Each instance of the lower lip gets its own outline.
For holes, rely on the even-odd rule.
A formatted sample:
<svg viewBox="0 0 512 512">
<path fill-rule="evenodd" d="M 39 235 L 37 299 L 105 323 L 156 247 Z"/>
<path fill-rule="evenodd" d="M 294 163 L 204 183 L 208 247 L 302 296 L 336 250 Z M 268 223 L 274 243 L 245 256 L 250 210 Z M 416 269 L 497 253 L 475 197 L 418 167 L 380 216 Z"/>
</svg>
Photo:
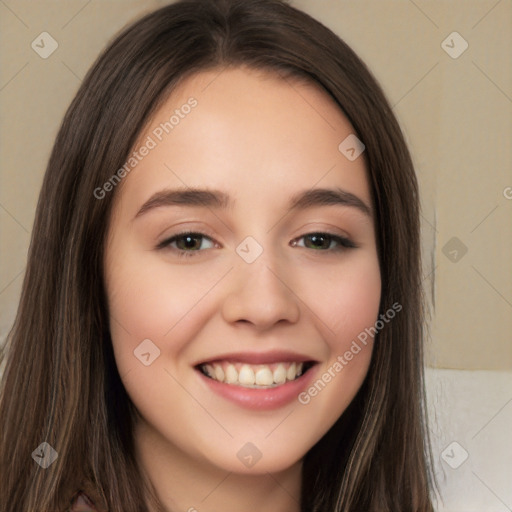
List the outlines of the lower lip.
<svg viewBox="0 0 512 512">
<path fill-rule="evenodd" d="M 282 407 L 297 399 L 298 395 L 308 386 L 313 377 L 315 367 L 314 366 L 305 373 L 293 381 L 271 388 L 262 389 L 248 388 L 240 386 L 223 383 L 205 376 L 200 370 L 196 370 L 209 388 L 215 393 L 231 401 L 244 408 L 254 410 L 270 410 Z"/>
</svg>

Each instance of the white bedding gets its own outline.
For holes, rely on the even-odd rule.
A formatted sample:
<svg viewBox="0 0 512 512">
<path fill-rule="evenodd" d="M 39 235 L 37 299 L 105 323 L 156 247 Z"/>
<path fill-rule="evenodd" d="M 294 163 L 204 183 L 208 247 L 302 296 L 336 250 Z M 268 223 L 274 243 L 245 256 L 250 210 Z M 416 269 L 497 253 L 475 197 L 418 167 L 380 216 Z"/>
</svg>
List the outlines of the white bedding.
<svg viewBox="0 0 512 512">
<path fill-rule="evenodd" d="M 438 502 L 436 510 L 440 512 L 512 512 L 512 372 L 475 371 L 427 369 L 426 374 L 428 406 L 436 473 L 443 502 Z"/>
</svg>

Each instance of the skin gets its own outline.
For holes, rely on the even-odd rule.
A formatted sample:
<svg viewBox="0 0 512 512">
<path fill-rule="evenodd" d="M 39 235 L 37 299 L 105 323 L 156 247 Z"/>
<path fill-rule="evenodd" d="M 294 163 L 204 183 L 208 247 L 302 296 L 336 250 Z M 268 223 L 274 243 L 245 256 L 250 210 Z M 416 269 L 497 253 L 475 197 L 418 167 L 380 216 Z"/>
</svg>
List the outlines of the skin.
<svg viewBox="0 0 512 512">
<path fill-rule="evenodd" d="M 364 155 L 350 162 L 337 147 L 354 130 L 335 103 L 315 85 L 245 68 L 201 72 L 183 82 L 159 109 L 138 140 L 139 148 L 155 128 L 193 97 L 198 103 L 160 142 L 143 158 L 118 187 L 105 254 L 105 277 L 115 358 L 124 386 L 141 416 L 134 433 L 137 457 L 168 510 L 299 512 L 301 459 L 338 419 L 360 388 L 368 369 L 372 348 L 371 341 L 305 406 L 296 400 L 273 411 L 256 411 L 243 408 L 209 391 L 192 366 L 221 353 L 289 350 L 306 354 L 316 361 L 314 382 L 343 355 L 360 332 L 374 324 L 378 316 L 381 286 L 373 217 L 347 205 L 325 205 L 290 211 L 288 204 L 292 195 L 313 188 L 343 188 L 371 207 Z M 142 205 L 157 191 L 187 187 L 221 190 L 230 196 L 234 204 L 227 208 L 182 205 L 161 206 L 136 216 Z M 178 245 L 157 249 L 158 244 L 185 229 L 207 234 L 191 257 L 178 257 Z M 335 250 L 336 242 L 318 248 L 303 236 L 313 232 L 332 233 L 350 238 L 358 247 Z M 264 252 L 250 265 L 234 251 L 248 235 L 255 239 Z M 146 367 L 133 354 L 143 339 L 149 339 L 160 349 L 160 356 Z M 244 467 L 236 453 L 249 441 L 263 454 L 252 468 Z"/>
</svg>

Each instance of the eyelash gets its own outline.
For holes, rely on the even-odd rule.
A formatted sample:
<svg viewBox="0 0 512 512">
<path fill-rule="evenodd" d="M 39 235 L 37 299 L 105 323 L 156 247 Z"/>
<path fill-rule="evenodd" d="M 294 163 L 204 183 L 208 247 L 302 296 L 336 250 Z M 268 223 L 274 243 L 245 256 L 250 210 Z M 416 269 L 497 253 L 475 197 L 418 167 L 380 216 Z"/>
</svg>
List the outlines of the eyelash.
<svg viewBox="0 0 512 512">
<path fill-rule="evenodd" d="M 169 249 L 176 253 L 178 257 L 194 257 L 198 253 L 204 250 L 184 250 L 172 247 L 171 244 L 184 237 L 188 236 L 204 238 L 211 240 L 213 242 L 212 238 L 202 233 L 194 231 L 185 231 L 176 234 L 169 238 L 164 240 L 157 245 L 156 249 L 160 250 Z M 317 231 L 307 233 L 293 240 L 295 248 L 298 240 L 316 235 L 325 236 L 339 245 L 335 248 L 321 249 L 310 249 L 319 252 L 341 252 L 347 249 L 357 248 L 357 245 L 348 238 L 327 232 Z"/>
</svg>

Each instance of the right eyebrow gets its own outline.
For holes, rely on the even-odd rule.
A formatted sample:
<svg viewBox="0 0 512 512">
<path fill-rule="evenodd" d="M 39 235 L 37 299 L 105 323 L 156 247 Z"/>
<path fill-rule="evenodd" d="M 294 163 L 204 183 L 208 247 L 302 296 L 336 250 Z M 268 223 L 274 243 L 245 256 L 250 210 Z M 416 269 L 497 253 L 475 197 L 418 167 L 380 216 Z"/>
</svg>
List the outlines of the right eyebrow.
<svg viewBox="0 0 512 512">
<path fill-rule="evenodd" d="M 198 206 L 227 209 L 232 203 L 228 195 L 223 192 L 217 190 L 199 189 L 188 188 L 186 189 L 165 189 L 155 193 L 142 205 L 135 216 L 135 218 L 139 217 L 152 209 L 164 206 Z"/>
</svg>

